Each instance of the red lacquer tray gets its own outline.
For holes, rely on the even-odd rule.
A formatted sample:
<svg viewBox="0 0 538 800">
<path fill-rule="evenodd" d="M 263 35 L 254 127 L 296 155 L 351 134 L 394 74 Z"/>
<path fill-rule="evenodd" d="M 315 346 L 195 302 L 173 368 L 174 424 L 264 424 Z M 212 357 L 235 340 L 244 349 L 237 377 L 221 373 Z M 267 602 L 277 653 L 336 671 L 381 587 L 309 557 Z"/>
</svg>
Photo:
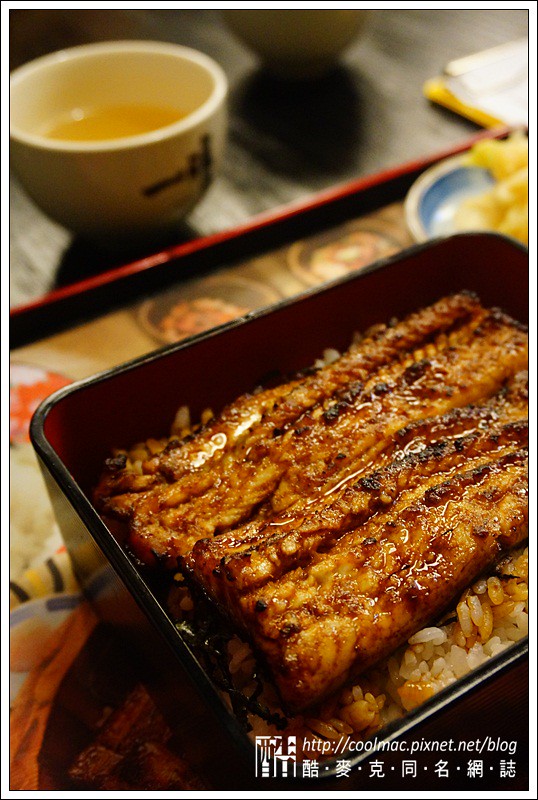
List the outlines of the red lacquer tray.
<svg viewBox="0 0 538 800">
<path fill-rule="evenodd" d="M 325 191 L 304 202 L 283 207 L 261 215 L 236 228 L 164 249 L 147 257 L 50 292 L 38 300 L 12 309 L 10 315 L 11 348 L 16 348 L 89 319 L 94 319 L 113 309 L 131 307 L 147 296 L 165 296 L 159 304 L 169 305 L 171 294 L 185 292 L 185 283 L 200 280 L 202 276 L 217 275 L 218 287 L 189 288 L 189 298 L 209 296 L 225 304 L 228 296 L 238 296 L 237 309 L 239 313 L 246 309 L 250 311 L 357 269 L 372 261 L 410 245 L 413 241 L 406 229 L 402 206 L 407 191 L 422 172 L 442 159 L 464 151 L 479 139 L 506 136 L 507 128 L 493 132 L 481 132 L 452 148 Z M 349 257 L 334 251 L 339 242 L 355 248 L 358 255 Z M 160 331 L 151 330 L 157 343 L 165 341 Z M 242 287 L 233 286 L 234 278 L 244 282 Z M 232 286 L 227 288 L 221 285 L 231 280 Z M 225 309 L 224 313 L 233 314 L 233 309 Z"/>
</svg>

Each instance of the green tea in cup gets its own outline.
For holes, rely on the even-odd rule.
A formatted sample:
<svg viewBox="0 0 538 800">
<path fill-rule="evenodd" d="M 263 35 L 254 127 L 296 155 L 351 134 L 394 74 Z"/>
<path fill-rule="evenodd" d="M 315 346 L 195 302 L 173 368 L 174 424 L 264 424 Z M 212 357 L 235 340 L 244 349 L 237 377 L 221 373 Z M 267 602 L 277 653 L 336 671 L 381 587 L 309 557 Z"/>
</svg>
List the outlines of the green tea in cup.
<svg viewBox="0 0 538 800">
<path fill-rule="evenodd" d="M 90 108 L 75 108 L 61 115 L 42 130 L 41 134 L 48 138 L 69 141 L 107 140 L 138 135 L 167 126 L 181 119 L 187 115 L 174 107 L 142 104 L 119 104 L 98 106 Z"/>
</svg>

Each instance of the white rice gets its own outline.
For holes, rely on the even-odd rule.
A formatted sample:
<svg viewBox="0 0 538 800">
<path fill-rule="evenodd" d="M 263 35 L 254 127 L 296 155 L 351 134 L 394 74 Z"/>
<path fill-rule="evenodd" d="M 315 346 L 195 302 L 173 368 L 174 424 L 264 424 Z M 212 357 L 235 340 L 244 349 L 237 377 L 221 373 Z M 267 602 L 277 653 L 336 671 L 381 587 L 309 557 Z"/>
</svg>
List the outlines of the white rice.
<svg viewBox="0 0 538 800">
<path fill-rule="evenodd" d="M 528 553 L 526 548 L 515 552 L 501 564 L 497 571 L 479 580 L 463 594 L 451 613 L 444 616 L 448 623 L 424 628 L 411 636 L 405 645 L 325 703 L 314 719 L 291 721 L 292 726 L 303 725 L 303 737 L 321 736 L 329 739 L 339 735 L 339 722 L 349 725 L 357 738 L 366 738 L 379 732 L 388 722 L 401 717 L 408 711 L 524 637 L 528 631 Z M 485 590 L 489 585 L 493 597 Z"/>
<path fill-rule="evenodd" d="M 528 631 L 528 549 L 519 548 L 488 575 L 479 579 L 465 591 L 438 625 L 430 625 L 414 633 L 402 647 L 334 695 L 307 716 L 299 715 L 288 720 L 288 732 L 298 735 L 298 743 L 314 739 L 338 740 L 344 734 L 356 739 L 365 739 L 378 733 L 390 722 L 400 718 L 432 696 L 524 637 Z M 255 689 L 254 675 L 256 662 L 250 646 L 235 636 L 228 642 L 228 663 L 236 687 L 249 696 Z M 192 608 L 192 602 L 181 578 L 172 601 L 173 615 L 180 616 Z M 255 714 L 248 714 L 252 728 L 250 736 L 276 734 L 280 731 Z M 282 714 L 275 686 L 266 684 L 260 700 L 271 712 Z"/>
<path fill-rule="evenodd" d="M 63 543 L 53 512 L 35 454 L 30 442 L 10 445 L 10 580 L 17 580 L 25 570 L 39 564 L 54 553 Z"/>
</svg>

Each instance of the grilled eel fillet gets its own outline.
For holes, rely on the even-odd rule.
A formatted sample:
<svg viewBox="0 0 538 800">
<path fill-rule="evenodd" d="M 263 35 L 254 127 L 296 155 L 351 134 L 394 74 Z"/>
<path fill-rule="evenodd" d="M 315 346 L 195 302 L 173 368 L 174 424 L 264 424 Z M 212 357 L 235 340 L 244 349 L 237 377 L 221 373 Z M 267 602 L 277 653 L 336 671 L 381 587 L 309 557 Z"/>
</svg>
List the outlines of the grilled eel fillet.
<svg viewBox="0 0 538 800">
<path fill-rule="evenodd" d="M 403 501 L 456 472 L 465 465 L 485 463 L 511 449 L 528 445 L 527 398 L 527 372 L 521 372 L 497 394 L 483 404 L 454 409 L 441 416 L 418 421 L 399 430 L 394 440 L 377 455 L 374 470 L 370 463 L 315 500 L 298 503 L 270 520 L 257 520 L 211 539 L 200 540 L 184 560 L 184 565 L 223 607 L 233 606 L 238 594 L 277 580 L 285 573 L 310 562 L 318 550 L 327 550 L 347 531 L 358 527 L 381 512 L 397 513 Z"/>
<path fill-rule="evenodd" d="M 460 294 L 442 300 L 393 326 L 379 326 L 333 364 L 313 374 L 274 389 L 241 398 L 189 441 L 171 443 L 164 452 L 144 462 L 141 476 L 129 470 L 124 458 L 110 460 L 95 495 L 101 513 L 128 521 L 130 549 L 145 563 L 162 562 L 176 570 L 179 558 L 189 553 L 196 541 L 239 526 L 255 517 L 267 517 L 336 484 L 357 470 L 360 460 L 372 460 L 399 428 L 414 420 L 471 403 L 498 390 L 515 369 L 524 367 L 526 334 L 496 312 L 487 312 L 473 295 Z M 480 384 L 474 381 L 476 374 L 484 375 Z"/>
<path fill-rule="evenodd" d="M 474 296 L 462 294 L 444 299 L 395 325 L 375 328 L 333 365 L 274 389 L 241 398 L 189 441 L 174 442 L 161 454 L 143 464 L 143 475 L 132 474 L 123 460 L 111 459 L 95 495 L 103 514 L 127 520 L 131 548 L 144 560 L 181 568 L 246 632 L 271 668 L 285 704 L 291 711 L 307 707 L 390 651 L 435 614 L 503 550 L 526 536 L 526 385 L 527 337 L 523 328 L 498 311 L 484 310 Z"/>
<path fill-rule="evenodd" d="M 377 515 L 363 525 L 343 535 L 328 552 L 318 552 L 306 568 L 298 568 L 236 600 L 236 613 L 269 666 L 286 707 L 297 712 L 321 700 L 329 693 L 394 650 L 414 632 L 445 609 L 449 602 L 501 553 L 526 537 L 527 453 L 524 447 L 441 481 L 396 511 Z"/>
</svg>

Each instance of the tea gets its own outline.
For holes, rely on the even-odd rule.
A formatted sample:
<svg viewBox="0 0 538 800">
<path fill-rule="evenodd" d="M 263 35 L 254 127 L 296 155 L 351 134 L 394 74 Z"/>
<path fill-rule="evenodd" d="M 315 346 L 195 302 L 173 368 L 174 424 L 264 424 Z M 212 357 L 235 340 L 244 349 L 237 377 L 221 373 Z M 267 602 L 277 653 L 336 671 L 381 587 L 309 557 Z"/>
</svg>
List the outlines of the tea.
<svg viewBox="0 0 538 800">
<path fill-rule="evenodd" d="M 43 133 L 47 138 L 63 140 L 80 141 L 114 139 L 142 134 L 171 124 L 183 118 L 186 114 L 173 107 L 134 104 L 129 105 L 108 105 L 85 109 L 81 108 L 76 108 L 60 117 L 48 128 Z"/>
</svg>

